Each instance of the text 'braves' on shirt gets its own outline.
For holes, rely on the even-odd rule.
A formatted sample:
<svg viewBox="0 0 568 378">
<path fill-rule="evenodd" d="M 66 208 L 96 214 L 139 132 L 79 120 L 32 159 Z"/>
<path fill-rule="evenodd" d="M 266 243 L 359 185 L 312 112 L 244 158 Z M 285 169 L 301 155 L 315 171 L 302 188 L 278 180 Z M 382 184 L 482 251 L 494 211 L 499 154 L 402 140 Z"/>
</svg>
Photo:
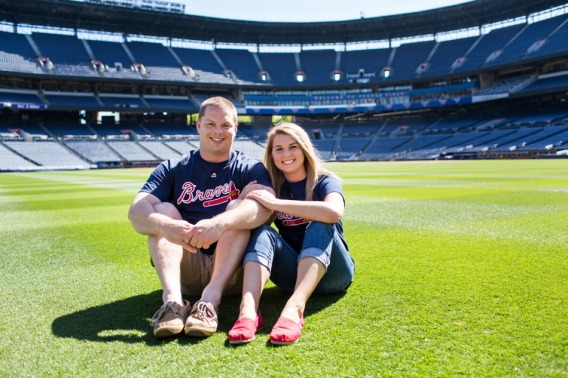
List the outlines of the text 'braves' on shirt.
<svg viewBox="0 0 568 378">
<path fill-rule="evenodd" d="M 228 185 L 227 183 L 218 186 L 214 189 L 208 189 L 204 191 L 196 190 L 196 185 L 188 181 L 182 185 L 183 191 L 177 201 L 178 206 L 182 203 L 188 204 L 196 201 L 197 200 L 201 201 L 205 207 L 213 206 L 225 203 L 239 198 L 240 192 L 232 181 Z"/>
</svg>

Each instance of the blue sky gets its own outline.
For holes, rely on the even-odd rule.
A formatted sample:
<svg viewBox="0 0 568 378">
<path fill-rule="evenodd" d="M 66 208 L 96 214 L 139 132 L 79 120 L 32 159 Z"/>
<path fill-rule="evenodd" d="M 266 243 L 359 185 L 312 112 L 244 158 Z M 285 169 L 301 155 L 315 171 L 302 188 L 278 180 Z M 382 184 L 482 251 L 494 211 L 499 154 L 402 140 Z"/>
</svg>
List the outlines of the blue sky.
<svg viewBox="0 0 568 378">
<path fill-rule="evenodd" d="M 396 0 L 392 1 L 350 0 L 282 0 L 278 1 L 262 0 L 244 0 L 240 1 L 230 0 L 199 1 L 195 0 L 168 0 L 186 4 L 186 13 L 196 15 L 232 19 L 256 21 L 294 22 L 334 21 L 360 19 L 362 11 L 366 18 L 413 12 L 453 5 L 466 2 L 453 0 Z"/>
</svg>

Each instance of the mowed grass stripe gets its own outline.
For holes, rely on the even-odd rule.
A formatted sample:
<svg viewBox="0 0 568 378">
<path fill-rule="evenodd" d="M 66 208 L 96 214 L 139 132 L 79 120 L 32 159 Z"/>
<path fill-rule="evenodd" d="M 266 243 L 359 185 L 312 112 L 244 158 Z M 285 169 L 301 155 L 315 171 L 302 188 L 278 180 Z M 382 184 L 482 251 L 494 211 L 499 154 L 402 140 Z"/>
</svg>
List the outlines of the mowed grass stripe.
<svg viewBox="0 0 568 378">
<path fill-rule="evenodd" d="M 140 180 L 145 180 L 148 176 L 150 171 L 146 170 L 145 175 L 139 171 L 137 175 L 119 174 L 112 175 L 106 174 L 98 175 L 81 171 L 77 172 L 39 172 L 20 174 L 12 174 L 15 178 L 19 175 L 27 179 L 35 179 L 47 182 L 60 183 L 61 186 L 70 185 L 84 185 L 93 188 L 100 188 L 105 189 L 120 190 L 128 192 L 137 192 L 140 188 Z M 118 170 L 118 172 L 124 173 L 127 170 Z M 32 188 L 38 185 L 32 183 Z M 45 185 L 51 186 L 51 184 L 46 183 Z"/>
<path fill-rule="evenodd" d="M 353 285 L 363 293 L 359 296 L 361 303 L 374 302 L 377 310 L 366 314 L 374 323 L 367 321 L 365 334 L 375 327 L 381 338 L 396 340 L 396 336 L 387 334 L 400 332 L 410 344 L 401 344 L 399 353 L 405 354 L 407 359 L 425 353 L 424 348 L 432 348 L 432 357 L 444 355 L 438 349 L 444 344 L 454 345 L 458 350 L 448 351 L 449 354 L 459 353 L 459 349 L 474 351 L 467 360 L 495 352 L 508 355 L 507 361 L 500 361 L 512 369 L 523 366 L 511 366 L 531 355 L 532 363 L 541 362 L 538 357 L 550 353 L 559 358 L 566 352 L 566 343 L 561 339 L 566 336 L 568 288 L 565 273 L 568 269 L 565 249 L 561 246 L 552 249 L 539 243 L 530 243 L 479 237 L 455 237 L 442 233 L 391 228 L 378 231 L 362 223 L 356 230 L 364 238 L 352 247 L 362 250 L 369 244 L 376 246 L 372 252 L 357 258 L 357 280 Z M 470 375 L 476 371 L 464 365 L 464 370 L 455 370 Z M 507 369 L 501 366 L 499 375 L 506 374 Z"/>
<path fill-rule="evenodd" d="M 160 285 L 149 263 L 145 238 L 134 233 L 125 215 L 131 200 L 151 170 L 67 172 L 0 175 L 0 204 L 2 235 L 1 279 L 0 376 L 39 376 L 68 375 L 89 376 L 241 375 L 258 376 L 374 376 L 503 375 L 563 376 L 567 373 L 568 347 L 566 213 L 567 170 L 565 162 L 507 161 L 397 164 L 332 164 L 332 169 L 343 176 L 348 206 L 344 222 L 347 237 L 356 262 L 356 280 L 345 295 L 312 297 L 308 303 L 305 328 L 298 345 L 274 349 L 266 344 L 270 330 L 288 296 L 268 284 L 260 307 L 267 325 L 251 344 L 236 349 L 226 344 L 226 333 L 238 315 L 239 297 L 226 298 L 220 309 L 220 332 L 203 341 L 184 337 L 163 341 L 154 340 L 147 321 L 160 304 Z M 379 182 L 386 171 L 393 182 L 403 177 L 431 179 L 447 185 L 429 186 L 352 185 L 350 175 L 370 175 L 370 181 Z M 457 187 L 451 180 L 478 182 L 471 188 Z M 98 188 L 112 179 L 113 188 Z M 547 176 L 527 177 L 526 186 L 518 176 Z M 499 188 L 492 184 L 493 178 L 499 178 Z M 96 183 L 99 174 L 104 184 Z"/>
<path fill-rule="evenodd" d="M 112 371 L 107 364 L 109 356 L 116 355 L 115 362 L 124 358 L 124 349 L 118 344 L 104 346 L 99 342 L 85 348 L 85 339 L 60 337 L 55 334 L 54 321 L 67 315 L 146 293 L 156 293 L 143 298 L 155 299 L 147 306 L 153 308 L 159 301 L 154 273 L 149 269 L 148 254 L 142 238 L 132 233 L 131 227 L 124 220 L 132 194 L 93 188 L 82 185 L 59 183 L 25 177 L 19 186 L 12 184 L 9 191 L 18 195 L 16 205 L 9 214 L 3 214 L 1 225 L 3 234 L 10 237 L 0 239 L 0 249 L 10 252 L 2 255 L 3 278 L 0 289 L 3 294 L 2 311 L 4 320 L 2 351 L 3 361 L 13 361 L 10 365 L 2 364 L 2 375 L 15 376 L 51 376 L 65 374 L 109 375 Z M 76 331 L 76 336 L 92 328 L 92 324 L 98 324 L 103 331 L 107 325 L 99 324 L 100 319 L 110 320 L 100 311 L 99 318 L 90 316 L 64 325 Z M 124 309 L 126 316 L 114 315 L 127 329 L 134 324 L 147 324 L 147 313 L 128 315 L 129 309 Z M 68 194 L 79 200 L 78 193 L 82 193 L 84 203 L 91 203 L 90 207 L 78 208 L 74 200 L 66 202 L 63 198 Z M 126 330 L 127 338 L 117 338 L 102 334 L 100 341 L 128 340 L 132 333 Z M 121 206 L 100 206 L 119 197 Z M 93 359 L 99 358 L 101 352 L 100 367 L 93 369 Z M 144 353 L 141 344 L 138 353 Z M 94 347 L 97 343 L 104 350 Z"/>
</svg>

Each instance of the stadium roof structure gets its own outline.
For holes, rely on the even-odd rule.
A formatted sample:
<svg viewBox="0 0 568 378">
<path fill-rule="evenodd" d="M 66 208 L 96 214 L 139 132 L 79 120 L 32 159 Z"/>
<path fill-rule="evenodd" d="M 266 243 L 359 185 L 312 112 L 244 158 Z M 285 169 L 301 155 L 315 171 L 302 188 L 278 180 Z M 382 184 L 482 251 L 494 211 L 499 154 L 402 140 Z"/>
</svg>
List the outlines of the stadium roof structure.
<svg viewBox="0 0 568 378">
<path fill-rule="evenodd" d="M 365 18 L 346 21 L 295 23 L 264 22 L 232 20 L 103 5 L 96 4 L 92 2 L 80 2 L 67 0 L 0 0 L 0 20 L 17 24 L 26 24 L 119 33 L 130 35 L 145 35 L 201 41 L 252 44 L 315 44 L 360 42 L 393 39 L 440 33 L 475 27 L 520 17 L 525 17 L 531 14 L 566 4 L 567 0 L 478 0 L 458 5 L 420 12 L 381 17 Z"/>
</svg>

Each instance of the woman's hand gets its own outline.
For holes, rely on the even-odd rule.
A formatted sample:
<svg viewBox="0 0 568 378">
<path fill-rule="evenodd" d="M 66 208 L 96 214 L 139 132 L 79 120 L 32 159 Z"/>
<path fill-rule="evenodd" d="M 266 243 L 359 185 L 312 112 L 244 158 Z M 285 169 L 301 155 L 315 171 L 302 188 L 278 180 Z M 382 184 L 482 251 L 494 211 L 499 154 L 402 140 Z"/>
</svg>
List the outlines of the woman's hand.
<svg viewBox="0 0 568 378">
<path fill-rule="evenodd" d="M 249 193 L 255 190 L 259 190 L 268 189 L 269 187 L 257 183 L 257 181 L 255 180 L 246 185 L 242 190 L 240 194 L 238 199 L 242 200 L 246 198 L 248 194 Z"/>
<path fill-rule="evenodd" d="M 277 211 L 275 207 L 279 200 L 275 198 L 275 196 L 270 192 L 264 189 L 260 189 L 258 190 L 254 190 L 250 192 L 245 197 L 255 200 L 268 209 L 273 211 Z"/>
</svg>

